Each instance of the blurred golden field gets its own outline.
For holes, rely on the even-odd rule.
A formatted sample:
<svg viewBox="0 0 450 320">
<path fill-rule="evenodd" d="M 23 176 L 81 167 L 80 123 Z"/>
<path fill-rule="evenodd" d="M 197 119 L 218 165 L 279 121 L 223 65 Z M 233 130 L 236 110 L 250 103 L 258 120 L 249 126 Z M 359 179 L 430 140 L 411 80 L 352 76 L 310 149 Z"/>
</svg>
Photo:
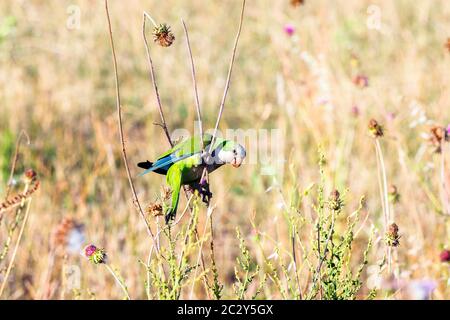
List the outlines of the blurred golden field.
<svg viewBox="0 0 450 320">
<path fill-rule="evenodd" d="M 278 130 L 283 138 L 275 143 L 281 147 L 283 163 L 279 187 L 271 175 L 262 174 L 270 163 L 245 163 L 238 170 L 226 165 L 211 176 L 213 239 L 217 281 L 223 285 L 222 298 L 238 299 L 234 292 L 236 258 L 242 254 L 236 232 L 238 227 L 249 253 L 251 273 L 256 270 L 243 298 L 272 299 L 323 298 L 327 293 L 308 296 L 319 260 L 315 254 L 317 212 L 322 182 L 326 199 L 334 188 L 339 190 L 346 204 L 334 224 L 336 241 L 345 231 L 347 220 L 354 217 L 362 196 L 366 197 L 354 228 L 349 270 L 358 270 L 369 240 L 373 239 L 361 277 L 361 287 L 353 298 L 404 299 L 423 298 L 450 299 L 450 264 L 443 256 L 450 247 L 449 231 L 450 157 L 447 127 L 450 122 L 450 48 L 445 47 L 450 35 L 450 2 L 445 0 L 309 1 L 294 7 L 289 0 L 248 0 L 245 17 L 224 114 L 219 129 Z M 123 299 L 123 294 L 108 270 L 65 248 L 63 238 L 55 248 L 55 235 L 62 220 L 69 217 L 84 226 L 85 245 L 92 243 L 107 250 L 109 264 L 121 275 L 132 299 L 161 298 L 154 283 L 146 290 L 146 265 L 152 242 L 134 206 L 122 159 L 117 122 L 113 65 L 104 2 L 85 0 L 8 0 L 0 2 L 0 204 L 5 198 L 17 137 L 25 129 L 31 142 L 22 141 L 10 196 L 23 192 L 22 176 L 27 167 L 35 170 L 41 185 L 30 201 L 29 216 L 19 238 L 20 223 L 12 233 L 11 228 L 18 216 L 17 207 L 0 213 L 0 252 L 9 240 L 11 244 L 0 264 L 1 284 L 13 259 L 1 299 Z M 214 128 L 239 20 L 241 1 L 165 1 L 109 0 L 109 4 L 119 72 L 125 138 L 131 171 L 142 206 L 147 207 L 158 196 L 165 177 L 154 174 L 138 177 L 137 161 L 152 160 L 170 147 L 158 123 L 159 117 L 142 37 L 142 15 L 145 10 L 158 22 L 170 25 L 175 36 L 174 44 L 166 49 L 152 42 L 151 25 L 147 32 L 167 124 L 171 130 L 182 128 L 194 132 L 196 117 L 190 66 L 181 19 L 187 22 L 196 68 L 204 128 Z M 201 299 L 215 298 L 202 281 L 213 283 L 214 274 L 210 249 L 211 234 L 205 205 L 199 203 L 197 232 L 203 249 L 204 267 L 190 273 L 177 297 Z M 375 140 L 381 143 L 388 185 L 395 185 L 401 198 L 389 207 L 399 230 L 399 246 L 390 248 L 393 269 L 388 272 L 385 260 L 385 227 Z M 373 139 L 367 126 L 372 117 L 384 126 L 384 137 Z M 429 142 L 432 127 L 443 127 L 441 141 Z M 189 211 L 171 231 L 178 232 L 189 224 Z M 189 261 L 192 267 L 196 262 L 199 243 L 194 243 Z M 68 270 L 74 271 L 80 283 L 68 285 Z M 246 139 L 246 149 L 258 153 L 254 139 Z M 170 278 L 169 266 L 159 262 L 159 272 Z M 326 280 L 332 265 L 325 265 L 320 276 Z M 320 149 L 324 156 L 322 179 L 319 171 Z M 173 240 L 178 255 L 184 239 Z M 156 218 L 148 215 L 149 224 L 156 230 Z M 182 196 L 178 216 L 186 205 L 186 197 Z M 190 294 L 195 273 L 195 291 Z"/>
</svg>

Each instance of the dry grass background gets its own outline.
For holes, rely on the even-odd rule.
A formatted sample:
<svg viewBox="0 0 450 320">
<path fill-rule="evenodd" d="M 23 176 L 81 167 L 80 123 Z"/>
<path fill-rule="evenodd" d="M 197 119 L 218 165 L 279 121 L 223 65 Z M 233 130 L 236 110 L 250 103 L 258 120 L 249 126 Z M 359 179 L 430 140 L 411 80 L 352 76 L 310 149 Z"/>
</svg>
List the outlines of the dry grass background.
<svg viewBox="0 0 450 320">
<path fill-rule="evenodd" d="M 450 53 L 444 46 L 450 31 L 450 3 L 446 1 L 308 1 L 295 9 L 287 1 L 248 1 L 243 31 L 228 99 L 221 128 L 279 128 L 283 132 L 286 163 L 282 191 L 288 198 L 296 189 L 303 190 L 318 179 L 318 146 L 322 145 L 327 161 L 325 170 L 327 195 L 334 187 L 349 190 L 346 197 L 349 212 L 357 207 L 360 196 L 365 195 L 367 201 L 362 214 L 363 225 L 354 247 L 355 252 L 363 252 L 373 224 L 377 229 L 374 247 L 369 256 L 369 265 L 376 265 L 383 253 L 383 228 L 374 143 L 367 130 L 367 123 L 372 116 L 384 125 L 386 133 L 382 141 L 389 182 L 397 186 L 401 195 L 400 203 L 395 206 L 395 222 L 400 226 L 401 244 L 397 249 L 397 275 L 406 282 L 423 279 L 437 281 L 433 298 L 449 299 L 449 265 L 439 261 L 439 252 L 449 245 L 450 221 L 442 212 L 439 175 L 441 155 L 435 153 L 424 137 L 432 124 L 447 125 L 450 121 Z M 4 193 L 17 134 L 24 128 L 31 137 L 31 145 L 22 147 L 17 170 L 18 175 L 30 166 L 36 170 L 42 185 L 33 200 L 30 215 L 4 298 L 14 299 L 42 298 L 49 262 L 51 234 L 63 217 L 72 217 L 85 224 L 87 241 L 105 247 L 113 264 L 120 269 L 133 298 L 144 298 L 145 271 L 137 259 L 144 260 L 151 244 L 132 204 L 121 156 L 117 130 L 113 71 L 103 1 L 19 0 L 0 2 L 0 25 L 4 25 L 7 17 L 16 23 L 0 39 L 0 192 Z M 206 129 L 213 127 L 222 92 L 240 8 L 240 1 L 112 1 L 110 5 L 120 75 L 125 131 L 130 161 L 150 160 L 168 147 L 161 128 L 152 124 L 159 119 L 147 67 L 141 32 L 142 12 L 147 11 L 158 21 L 170 24 L 176 37 L 174 45 L 166 49 L 152 45 L 152 52 L 169 128 L 194 128 L 195 113 L 190 69 L 180 17 L 186 19 L 190 32 Z M 261 263 L 263 257 L 254 241 L 253 217 L 257 227 L 283 246 L 290 247 L 278 192 L 264 192 L 271 184 L 271 177 L 261 176 L 261 165 L 243 165 L 239 170 L 224 167 L 212 176 L 213 201 L 217 206 L 214 216 L 216 260 L 221 281 L 228 285 L 233 280 L 235 259 L 239 251 L 234 228 L 239 225 L 255 260 Z M 111 277 L 78 255 L 68 255 L 65 263 L 79 266 L 81 271 L 81 297 L 104 299 L 122 297 Z M 139 196 L 144 205 L 153 201 L 163 180 L 159 175 L 149 175 L 136 180 Z M 368 8 L 372 3 L 381 9 L 382 32 L 367 28 Z M 80 8 L 80 28 L 72 30 L 66 26 L 72 4 Z M 369 80 L 368 88 L 360 89 L 351 81 L 357 72 L 366 75 Z M 61 298 L 60 274 L 55 271 L 51 298 Z M 264 292 L 266 298 L 279 298 L 280 294 L 269 282 Z M 299 257 L 301 284 L 308 283 L 307 270 Z M 290 37 L 282 30 L 287 22 L 296 26 L 295 36 Z M 311 215 L 311 200 L 305 200 L 300 209 L 306 217 Z M 274 243 L 265 239 L 263 251 L 267 257 L 274 251 Z M 6 239 L 8 213 L 0 228 L 0 239 Z M 313 227 L 306 225 L 300 236 L 308 242 Z M 379 293 L 378 297 L 405 298 L 408 294 L 401 291 L 393 295 Z M 364 271 L 361 298 L 367 296 L 367 275 Z M 421 106 L 427 120 L 423 121 L 417 106 Z M 357 117 L 351 111 L 355 104 L 360 111 Z M 205 211 L 203 207 L 199 217 L 202 226 Z M 205 297 L 200 287 L 196 297 Z M 69 291 L 64 298 L 75 298 Z M 443 153 L 448 158 L 448 145 Z M 132 174 L 139 173 L 133 165 Z"/>
</svg>

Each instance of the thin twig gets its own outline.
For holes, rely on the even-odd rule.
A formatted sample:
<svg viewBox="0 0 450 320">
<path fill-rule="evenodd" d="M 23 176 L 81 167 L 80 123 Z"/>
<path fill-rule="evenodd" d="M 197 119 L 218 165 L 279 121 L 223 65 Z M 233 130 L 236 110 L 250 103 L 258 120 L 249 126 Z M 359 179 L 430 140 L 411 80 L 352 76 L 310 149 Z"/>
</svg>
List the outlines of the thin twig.
<svg viewBox="0 0 450 320">
<path fill-rule="evenodd" d="M 127 299 L 130 300 L 132 299 L 130 297 L 128 291 L 125 285 L 122 280 L 118 277 L 110 265 L 106 264 L 104 265 L 111 274 L 124 293 Z"/>
<path fill-rule="evenodd" d="M 8 278 L 14 262 L 23 233 L 25 228 L 25 226 L 29 216 L 31 201 L 31 197 L 28 201 L 28 202 L 24 218 L 22 224 L 12 255 L 9 263 L 7 269 L 5 276 L 4 276 L 2 284 L 0 290 L 0 297 L 1 297 L 4 291 L 6 285 L 8 281 Z M 21 205 L 21 207 L 17 210 L 22 210 L 22 209 L 25 204 L 25 200 L 24 199 Z M 26 189 L 29 186 L 27 185 Z"/>
<path fill-rule="evenodd" d="M 169 143 L 173 148 L 173 143 L 170 137 L 169 130 L 165 118 L 160 97 L 159 92 L 157 85 L 155 72 L 152 59 L 150 53 L 150 51 L 146 35 L 146 17 L 156 26 L 156 24 L 152 18 L 144 10 L 143 15 L 143 19 L 142 32 L 145 46 L 146 50 L 147 58 L 150 69 L 151 80 L 152 82 L 156 97 L 159 112 L 162 124 L 159 124 L 163 129 Z"/>
<path fill-rule="evenodd" d="M 209 153 L 211 153 L 214 143 L 219 124 L 222 116 L 226 99 L 230 84 L 231 78 L 237 47 L 241 32 L 243 22 L 245 6 L 246 1 L 243 0 L 238 31 L 236 35 L 231 59 L 229 66 L 227 78 L 220 106 L 219 113 L 217 118 L 213 135 L 209 150 Z"/>
<path fill-rule="evenodd" d="M 202 238 L 200 239 L 199 252 L 197 258 L 196 266 L 193 279 L 190 293 L 189 300 L 192 300 L 195 283 L 195 280 L 197 275 L 198 265 L 200 264 L 200 260 L 202 257 L 202 252 L 203 244 L 206 239 L 205 238 L 206 231 L 208 224 L 208 220 L 211 216 L 215 208 L 216 207 L 208 207 L 206 219 L 203 232 L 202 234 Z"/>
<path fill-rule="evenodd" d="M 188 50 L 191 66 L 192 79 L 193 81 L 194 95 L 196 106 L 197 115 L 199 124 L 199 128 L 200 138 L 201 140 L 202 152 L 205 147 L 203 139 L 203 129 L 201 111 L 199 99 L 198 94 L 197 84 L 196 77 L 195 66 L 192 53 L 188 31 L 185 23 L 183 19 L 181 19 L 181 21 L 183 25 L 184 30 L 186 39 L 186 43 Z"/>
<path fill-rule="evenodd" d="M 130 171 L 127 158 L 126 147 L 124 137 L 122 121 L 122 110 L 120 96 L 119 78 L 118 73 L 117 66 L 117 62 L 114 45 L 112 30 L 108 7 L 108 0 L 105 0 L 105 7 L 108 24 L 109 36 L 113 60 L 115 81 L 116 93 L 116 103 L 117 109 L 118 121 L 120 140 L 122 148 L 122 154 L 125 167 L 128 178 L 129 183 L 133 198 L 134 203 L 137 207 L 141 217 L 145 224 L 148 232 L 148 233 L 155 244 L 155 239 L 153 233 L 149 224 L 146 218 L 143 210 L 137 195 Z M 158 247 L 157 252 L 159 253 Z"/>
<path fill-rule="evenodd" d="M 19 135 L 16 142 L 15 150 L 12 162 L 10 174 L 5 195 L 5 200 L 7 199 L 9 195 L 11 190 L 12 182 L 18 158 L 20 146 L 22 141 L 23 136 L 27 139 L 27 145 L 31 144 L 30 143 L 30 139 L 28 135 L 25 130 L 22 130 Z"/>
</svg>

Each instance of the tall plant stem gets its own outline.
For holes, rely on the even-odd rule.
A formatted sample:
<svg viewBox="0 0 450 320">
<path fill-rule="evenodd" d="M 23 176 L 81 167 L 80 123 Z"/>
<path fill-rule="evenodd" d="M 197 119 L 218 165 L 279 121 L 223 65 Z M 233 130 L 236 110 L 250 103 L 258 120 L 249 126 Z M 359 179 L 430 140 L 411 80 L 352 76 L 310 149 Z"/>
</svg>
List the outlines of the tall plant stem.
<svg viewBox="0 0 450 320">
<path fill-rule="evenodd" d="M 133 199 L 134 204 L 137 208 L 140 215 L 146 227 L 148 233 L 154 244 L 156 241 L 154 235 L 152 231 L 149 223 L 146 218 L 136 192 L 133 180 L 129 168 L 124 137 L 122 121 L 122 110 L 120 94 L 119 78 L 118 74 L 117 65 L 117 61 L 114 44 L 111 23 L 108 6 L 108 0 L 105 0 L 105 9 L 107 18 L 110 43 L 113 61 L 115 82 L 116 94 L 116 104 L 118 121 L 120 141 L 122 148 L 122 155 Z M 157 246 L 156 247 L 157 252 L 159 255 L 159 250 Z"/>
<path fill-rule="evenodd" d="M 110 272 L 113 277 L 118 285 L 119 285 L 128 300 L 131 300 L 130 296 L 126 287 L 122 280 L 120 279 L 119 278 L 109 264 L 105 264 L 106 269 Z"/>
<path fill-rule="evenodd" d="M 28 202 L 26 210 L 20 231 L 13 251 L 12 256 L 8 265 L 6 273 L 3 279 L 3 281 L 0 290 L 0 297 L 1 297 L 4 291 L 6 285 L 8 281 L 8 278 L 14 262 L 18 249 L 21 240 L 25 227 L 26 223 L 28 219 L 30 210 L 31 198 L 27 199 L 29 200 L 23 200 L 21 205 L 18 209 L 18 210 L 22 210 L 25 204 L 25 201 L 29 201 Z M 25 189 L 24 194 L 28 190 L 29 184 L 25 185 Z"/>
</svg>

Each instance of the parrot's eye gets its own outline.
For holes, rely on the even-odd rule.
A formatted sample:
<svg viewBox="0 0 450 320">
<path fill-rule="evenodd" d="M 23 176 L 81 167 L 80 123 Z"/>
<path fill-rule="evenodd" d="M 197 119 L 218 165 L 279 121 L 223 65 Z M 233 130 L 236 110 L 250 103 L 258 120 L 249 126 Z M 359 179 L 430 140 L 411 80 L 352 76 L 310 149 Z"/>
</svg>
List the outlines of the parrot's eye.
<svg viewBox="0 0 450 320">
<path fill-rule="evenodd" d="M 235 155 L 237 155 L 237 153 L 236 149 L 233 149 L 234 156 Z"/>
</svg>

